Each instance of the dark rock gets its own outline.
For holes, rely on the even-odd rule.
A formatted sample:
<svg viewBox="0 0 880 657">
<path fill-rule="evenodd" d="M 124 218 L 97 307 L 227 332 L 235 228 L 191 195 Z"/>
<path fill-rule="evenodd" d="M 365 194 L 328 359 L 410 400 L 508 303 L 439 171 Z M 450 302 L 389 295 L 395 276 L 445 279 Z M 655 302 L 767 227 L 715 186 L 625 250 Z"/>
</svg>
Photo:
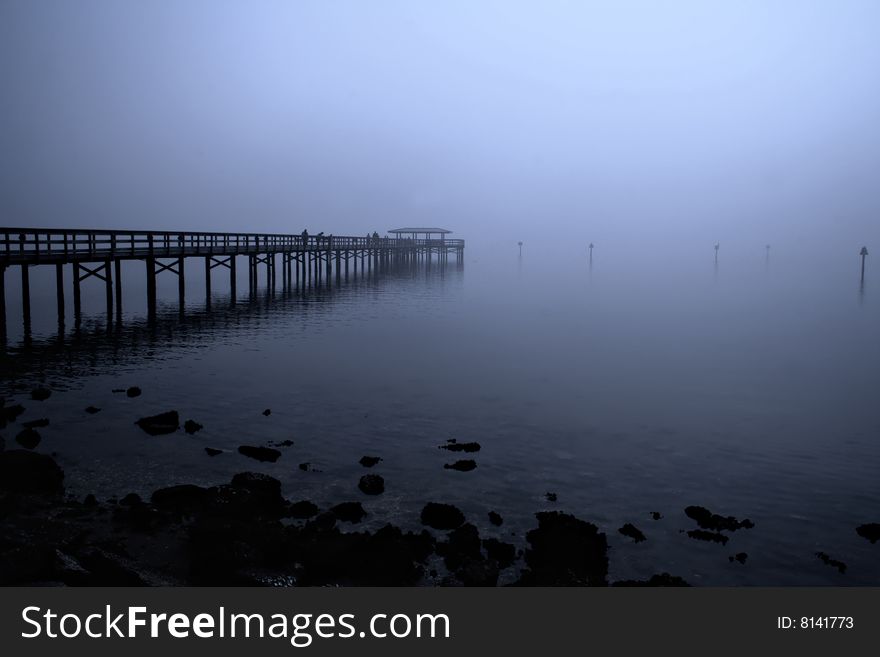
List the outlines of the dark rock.
<svg viewBox="0 0 880 657">
<path fill-rule="evenodd" d="M 179 416 L 177 410 L 173 410 L 164 413 L 139 419 L 136 423 L 139 427 L 151 436 L 163 435 L 172 433 L 178 430 L 179 426 Z"/>
<path fill-rule="evenodd" d="M 620 534 L 632 538 L 635 543 L 639 543 L 645 541 L 646 539 L 645 535 L 640 530 L 630 523 L 626 523 L 618 530 Z"/>
<path fill-rule="evenodd" d="M 127 397 L 134 398 L 139 396 L 143 393 L 140 388 L 136 386 L 132 386 L 127 389 L 126 392 Z"/>
<path fill-rule="evenodd" d="M 456 506 L 440 503 L 429 502 L 425 506 L 422 511 L 420 516 L 422 524 L 440 530 L 449 530 L 457 528 L 465 522 L 465 518 L 462 512 Z"/>
<path fill-rule="evenodd" d="M 509 543 L 504 542 L 494 538 L 491 538 L 482 540 L 482 545 L 485 550 L 488 557 L 498 563 L 499 567 L 506 568 L 514 563 L 516 556 L 515 546 Z"/>
<path fill-rule="evenodd" d="M 450 440 L 447 444 L 439 446 L 439 448 L 455 452 L 478 452 L 481 448 L 480 444 L 476 442 L 459 443 L 454 440 Z"/>
<path fill-rule="evenodd" d="M 547 501 L 552 502 L 556 502 L 558 498 L 557 494 L 554 492 L 547 492 L 545 495 Z"/>
<path fill-rule="evenodd" d="M 0 410 L 3 420 L 7 422 L 13 422 L 26 410 L 21 404 L 16 404 L 12 406 L 4 407 Z"/>
<path fill-rule="evenodd" d="M 49 425 L 49 419 L 44 418 L 27 421 L 22 423 L 22 426 L 26 428 L 40 428 L 45 427 Z"/>
<path fill-rule="evenodd" d="M 15 440 L 23 447 L 29 450 L 33 449 L 41 443 L 41 438 L 39 434 L 35 429 L 27 428 L 18 433 Z"/>
<path fill-rule="evenodd" d="M 184 484 L 156 490 L 151 497 L 151 502 L 156 508 L 179 513 L 191 513 L 202 509 L 210 502 L 211 494 L 208 489 L 190 484 Z"/>
<path fill-rule="evenodd" d="M 97 407 L 93 406 L 87 406 L 89 407 L 85 408 L 85 412 L 89 414 L 94 414 L 99 413 L 101 409 Z"/>
<path fill-rule="evenodd" d="M 206 453 L 210 456 L 216 456 L 222 453 L 223 453 L 223 451 L 219 449 L 209 447 L 205 447 L 204 449 Z"/>
<path fill-rule="evenodd" d="M 735 531 L 741 528 L 745 528 L 749 529 L 754 527 L 754 523 L 750 519 L 745 519 L 741 521 L 732 516 L 725 517 L 713 513 L 704 507 L 696 506 L 689 506 L 685 508 L 685 514 L 692 519 L 696 521 L 700 528 L 713 531 Z"/>
<path fill-rule="evenodd" d="M 359 523 L 367 515 L 360 502 L 345 502 L 336 505 L 330 509 L 330 513 L 339 520 L 354 523 Z"/>
<path fill-rule="evenodd" d="M 688 536 L 694 539 L 711 542 L 719 543 L 723 545 L 727 543 L 729 539 L 727 536 L 717 532 L 706 531 L 702 530 L 692 530 L 687 532 Z"/>
<path fill-rule="evenodd" d="M 203 428 L 203 425 L 196 422 L 189 418 L 184 424 L 184 429 L 186 433 L 191 435 L 194 434 Z"/>
<path fill-rule="evenodd" d="M 275 462 L 281 457 L 281 452 L 275 449 L 261 446 L 238 446 L 238 452 L 243 455 L 257 460 L 263 462 Z"/>
<path fill-rule="evenodd" d="M 745 564 L 748 557 L 747 553 L 741 552 L 734 555 L 728 557 L 731 563 L 735 561 L 741 564 Z"/>
<path fill-rule="evenodd" d="M 377 495 L 383 493 L 385 489 L 383 476 L 370 474 L 361 477 L 359 481 L 358 487 L 364 494 L 371 495 Z"/>
<path fill-rule="evenodd" d="M 876 523 L 870 523 L 866 524 L 863 524 L 857 527 L 856 531 L 858 535 L 868 540 L 874 545 L 880 538 L 880 524 Z"/>
<path fill-rule="evenodd" d="M 464 460 L 458 460 L 451 464 L 444 464 L 444 469 L 451 469 L 463 472 L 467 472 L 475 469 L 477 465 L 475 461 L 470 459 Z"/>
<path fill-rule="evenodd" d="M 364 467 L 370 468 L 374 466 L 379 463 L 382 459 L 380 457 L 364 456 L 358 462 Z"/>
<path fill-rule="evenodd" d="M 264 410 L 262 414 L 265 416 L 267 416 L 271 415 L 271 409 L 268 409 L 268 408 Z"/>
<path fill-rule="evenodd" d="M 520 584 L 532 586 L 607 586 L 608 561 L 607 556 L 608 545 L 606 535 L 598 531 L 598 527 L 568 514 L 557 512 L 538 512 L 536 516 L 540 525 L 525 535 L 531 547 L 526 550 L 525 558 L 528 569 L 522 572 Z"/>
<path fill-rule="evenodd" d="M 663 518 L 663 517 L 661 513 L 656 511 L 652 511 L 651 514 L 650 514 L 653 520 L 659 520 Z"/>
<path fill-rule="evenodd" d="M 305 500 L 291 504 L 288 508 L 287 516 L 297 519 L 306 519 L 317 515 L 319 509 L 313 502 Z"/>
<path fill-rule="evenodd" d="M 501 526 L 503 523 L 503 519 L 501 515 L 494 511 L 489 511 L 488 516 L 490 523 L 495 526 Z"/>
<path fill-rule="evenodd" d="M 47 388 L 41 386 L 36 388 L 31 391 L 31 399 L 38 401 L 44 401 L 48 399 L 51 395 L 51 391 Z"/>
<path fill-rule="evenodd" d="M 825 564 L 838 569 L 841 574 L 845 573 L 847 568 L 846 564 L 841 561 L 832 558 L 827 554 L 823 552 L 817 552 L 816 556 Z"/>
<path fill-rule="evenodd" d="M 307 471 L 311 470 L 311 466 L 310 462 L 303 462 L 298 465 L 298 468 L 302 471 Z"/>
<path fill-rule="evenodd" d="M 50 456 L 35 453 L 23 450 L 9 450 L 0 452 L 0 489 L 12 492 L 25 493 L 61 493 L 64 472 Z"/>
<path fill-rule="evenodd" d="M 273 517 L 282 516 L 286 503 L 281 494 L 281 482 L 273 477 L 260 473 L 246 472 L 237 474 L 233 477 L 230 486 L 221 487 L 217 489 L 217 501 L 227 513 L 252 517 L 266 516 Z"/>
<path fill-rule="evenodd" d="M 690 585 L 683 579 L 677 576 L 673 576 L 668 573 L 654 574 L 649 580 L 625 580 L 613 582 L 612 586 L 619 587 L 689 587 Z"/>
<path fill-rule="evenodd" d="M 150 584 L 149 580 L 141 574 L 136 566 L 127 559 L 121 556 L 99 548 L 91 548 L 81 555 L 79 561 L 90 574 L 89 584 L 93 586 L 136 586 L 141 587 Z"/>
<path fill-rule="evenodd" d="M 122 498 L 119 502 L 120 505 L 125 506 L 134 506 L 139 505 L 143 503 L 141 498 L 138 494 L 134 493 L 129 493 Z"/>
<path fill-rule="evenodd" d="M 98 506 L 98 500 L 94 494 L 89 494 L 84 498 L 83 505 L 89 507 L 93 507 Z"/>
</svg>

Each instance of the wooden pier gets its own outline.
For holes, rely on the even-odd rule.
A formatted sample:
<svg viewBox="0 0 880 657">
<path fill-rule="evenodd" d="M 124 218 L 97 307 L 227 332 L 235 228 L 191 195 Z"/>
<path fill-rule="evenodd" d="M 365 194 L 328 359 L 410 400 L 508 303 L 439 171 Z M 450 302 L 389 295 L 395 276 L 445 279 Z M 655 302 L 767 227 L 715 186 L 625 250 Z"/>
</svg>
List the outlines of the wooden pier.
<svg viewBox="0 0 880 657">
<path fill-rule="evenodd" d="M 293 234 L 49 229 L 0 227 L 0 331 L 6 332 L 5 274 L 8 267 L 21 267 L 22 305 L 25 327 L 30 326 L 30 267 L 53 264 L 56 270 L 56 292 L 59 323 L 64 323 L 64 266 L 70 264 L 75 318 L 81 317 L 82 284 L 92 277 L 103 283 L 108 318 L 121 314 L 122 298 L 121 261 L 138 260 L 145 262 L 148 315 L 156 313 L 156 277 L 166 272 L 177 276 L 180 313 L 184 311 L 186 262 L 194 258 L 202 261 L 207 299 L 211 296 L 213 270 L 220 268 L 228 272 L 231 297 L 236 297 L 237 258 L 247 257 L 249 287 L 253 291 L 259 286 L 259 270 L 264 267 L 267 287 L 275 289 L 277 265 L 280 259 L 282 284 L 285 288 L 330 285 L 335 272 L 337 284 L 343 277 L 377 275 L 392 268 L 446 262 L 452 253 L 459 263 L 463 259 L 464 240 L 447 238 L 448 230 L 433 228 L 408 228 L 389 231 L 394 237 L 382 237 L 375 233 L 361 237 L 301 233 Z"/>
</svg>

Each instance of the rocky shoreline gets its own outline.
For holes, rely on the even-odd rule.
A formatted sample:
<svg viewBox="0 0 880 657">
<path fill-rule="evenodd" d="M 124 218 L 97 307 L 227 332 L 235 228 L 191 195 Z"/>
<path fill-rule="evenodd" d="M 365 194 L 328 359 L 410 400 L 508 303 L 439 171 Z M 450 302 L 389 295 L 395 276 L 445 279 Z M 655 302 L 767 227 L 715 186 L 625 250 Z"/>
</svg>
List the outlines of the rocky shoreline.
<svg viewBox="0 0 880 657">
<path fill-rule="evenodd" d="M 377 531 L 350 531 L 365 513 L 359 502 L 348 502 L 323 510 L 307 500 L 291 502 L 282 498 L 280 481 L 261 473 L 245 472 L 235 475 L 228 484 L 210 487 L 182 485 L 156 490 L 148 501 L 132 493 L 119 500 L 100 502 L 91 494 L 81 501 L 64 497 L 62 470 L 51 456 L 19 449 L 0 452 L 0 511 L 3 530 L 0 545 L 0 584 L 89 586 L 136 585 L 359 586 L 472 585 L 495 586 L 501 569 L 520 565 L 518 584 L 531 586 L 608 585 L 608 542 L 596 526 L 561 512 L 536 513 L 538 525 L 526 535 L 529 547 L 523 551 L 495 538 L 481 539 L 478 528 L 451 504 L 427 503 L 420 517 L 425 529 L 408 533 L 389 523 Z M 616 584 L 685 585 L 683 580 L 663 573 L 646 582 L 620 582 Z"/>
</svg>

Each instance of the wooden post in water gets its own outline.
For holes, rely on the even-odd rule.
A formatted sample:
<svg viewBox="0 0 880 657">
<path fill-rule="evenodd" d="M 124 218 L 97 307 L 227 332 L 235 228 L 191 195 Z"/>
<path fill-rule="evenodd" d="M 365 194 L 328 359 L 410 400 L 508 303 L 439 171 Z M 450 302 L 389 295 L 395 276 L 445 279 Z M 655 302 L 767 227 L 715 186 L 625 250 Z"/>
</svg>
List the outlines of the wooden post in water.
<svg viewBox="0 0 880 657">
<path fill-rule="evenodd" d="M 0 334 L 5 340 L 6 328 L 6 311 L 5 288 L 5 277 L 6 265 L 0 265 Z"/>
<path fill-rule="evenodd" d="M 108 318 L 108 322 L 112 321 L 113 307 L 112 271 L 111 259 L 107 259 L 104 263 L 106 304 Z"/>
<path fill-rule="evenodd" d="M 523 242 L 521 241 L 518 242 L 519 251 L 519 255 L 521 258 L 522 254 L 522 250 Z"/>
<path fill-rule="evenodd" d="M 860 251 L 861 261 L 861 277 L 860 279 L 862 283 L 864 283 L 865 273 L 865 260 L 868 253 L 866 246 L 863 246 Z"/>
<path fill-rule="evenodd" d="M 179 309 L 182 314 L 185 306 L 185 273 L 184 264 L 185 258 L 181 256 L 178 259 L 178 281 L 179 303 Z"/>
<path fill-rule="evenodd" d="M 29 273 L 29 265 L 23 264 L 21 267 L 22 300 L 22 302 L 25 324 L 27 328 L 30 324 L 30 296 Z"/>
<path fill-rule="evenodd" d="M 592 265 L 594 244 L 591 242 L 588 247 L 589 249 L 589 261 Z"/>
<path fill-rule="evenodd" d="M 63 264 L 57 262 L 56 267 L 56 289 L 57 309 L 58 321 L 59 325 L 63 325 L 65 317 L 64 306 L 63 270 Z"/>
<path fill-rule="evenodd" d="M 154 257 L 148 257 L 146 261 L 147 287 L 147 310 L 150 317 L 155 316 L 156 312 L 156 270 Z M 75 298 L 78 298 L 78 291 L 75 287 Z"/>
<path fill-rule="evenodd" d="M 233 303 L 235 303 L 236 297 L 236 255 L 229 255 L 230 275 L 230 289 L 231 299 Z"/>
<path fill-rule="evenodd" d="M 122 294 L 121 271 L 121 259 L 117 258 L 115 260 L 115 301 L 117 318 L 121 320 L 122 310 Z"/>
<path fill-rule="evenodd" d="M 81 291 L 80 287 L 79 264 L 73 262 L 72 267 L 73 278 L 74 310 L 75 321 L 78 322 L 81 315 Z"/>
<path fill-rule="evenodd" d="M 211 256 L 205 256 L 205 278 L 206 300 L 207 304 L 210 305 L 211 293 Z"/>
<path fill-rule="evenodd" d="M 718 259 L 718 254 L 720 246 L 720 243 L 715 242 L 717 243 L 714 245 L 715 257 L 715 262 L 717 265 Z"/>
</svg>

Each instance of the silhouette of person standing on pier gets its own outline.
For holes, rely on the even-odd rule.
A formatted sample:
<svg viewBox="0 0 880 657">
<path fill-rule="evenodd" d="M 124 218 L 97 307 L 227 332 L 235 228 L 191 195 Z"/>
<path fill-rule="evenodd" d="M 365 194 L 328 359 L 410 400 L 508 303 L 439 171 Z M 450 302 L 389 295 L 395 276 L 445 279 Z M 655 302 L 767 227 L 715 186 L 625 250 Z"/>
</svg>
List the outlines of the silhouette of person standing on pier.
<svg viewBox="0 0 880 657">
<path fill-rule="evenodd" d="M 308 233 L 307 229 L 304 229 L 301 234 L 302 238 L 303 247 L 307 246 L 308 242 Z"/>
</svg>

